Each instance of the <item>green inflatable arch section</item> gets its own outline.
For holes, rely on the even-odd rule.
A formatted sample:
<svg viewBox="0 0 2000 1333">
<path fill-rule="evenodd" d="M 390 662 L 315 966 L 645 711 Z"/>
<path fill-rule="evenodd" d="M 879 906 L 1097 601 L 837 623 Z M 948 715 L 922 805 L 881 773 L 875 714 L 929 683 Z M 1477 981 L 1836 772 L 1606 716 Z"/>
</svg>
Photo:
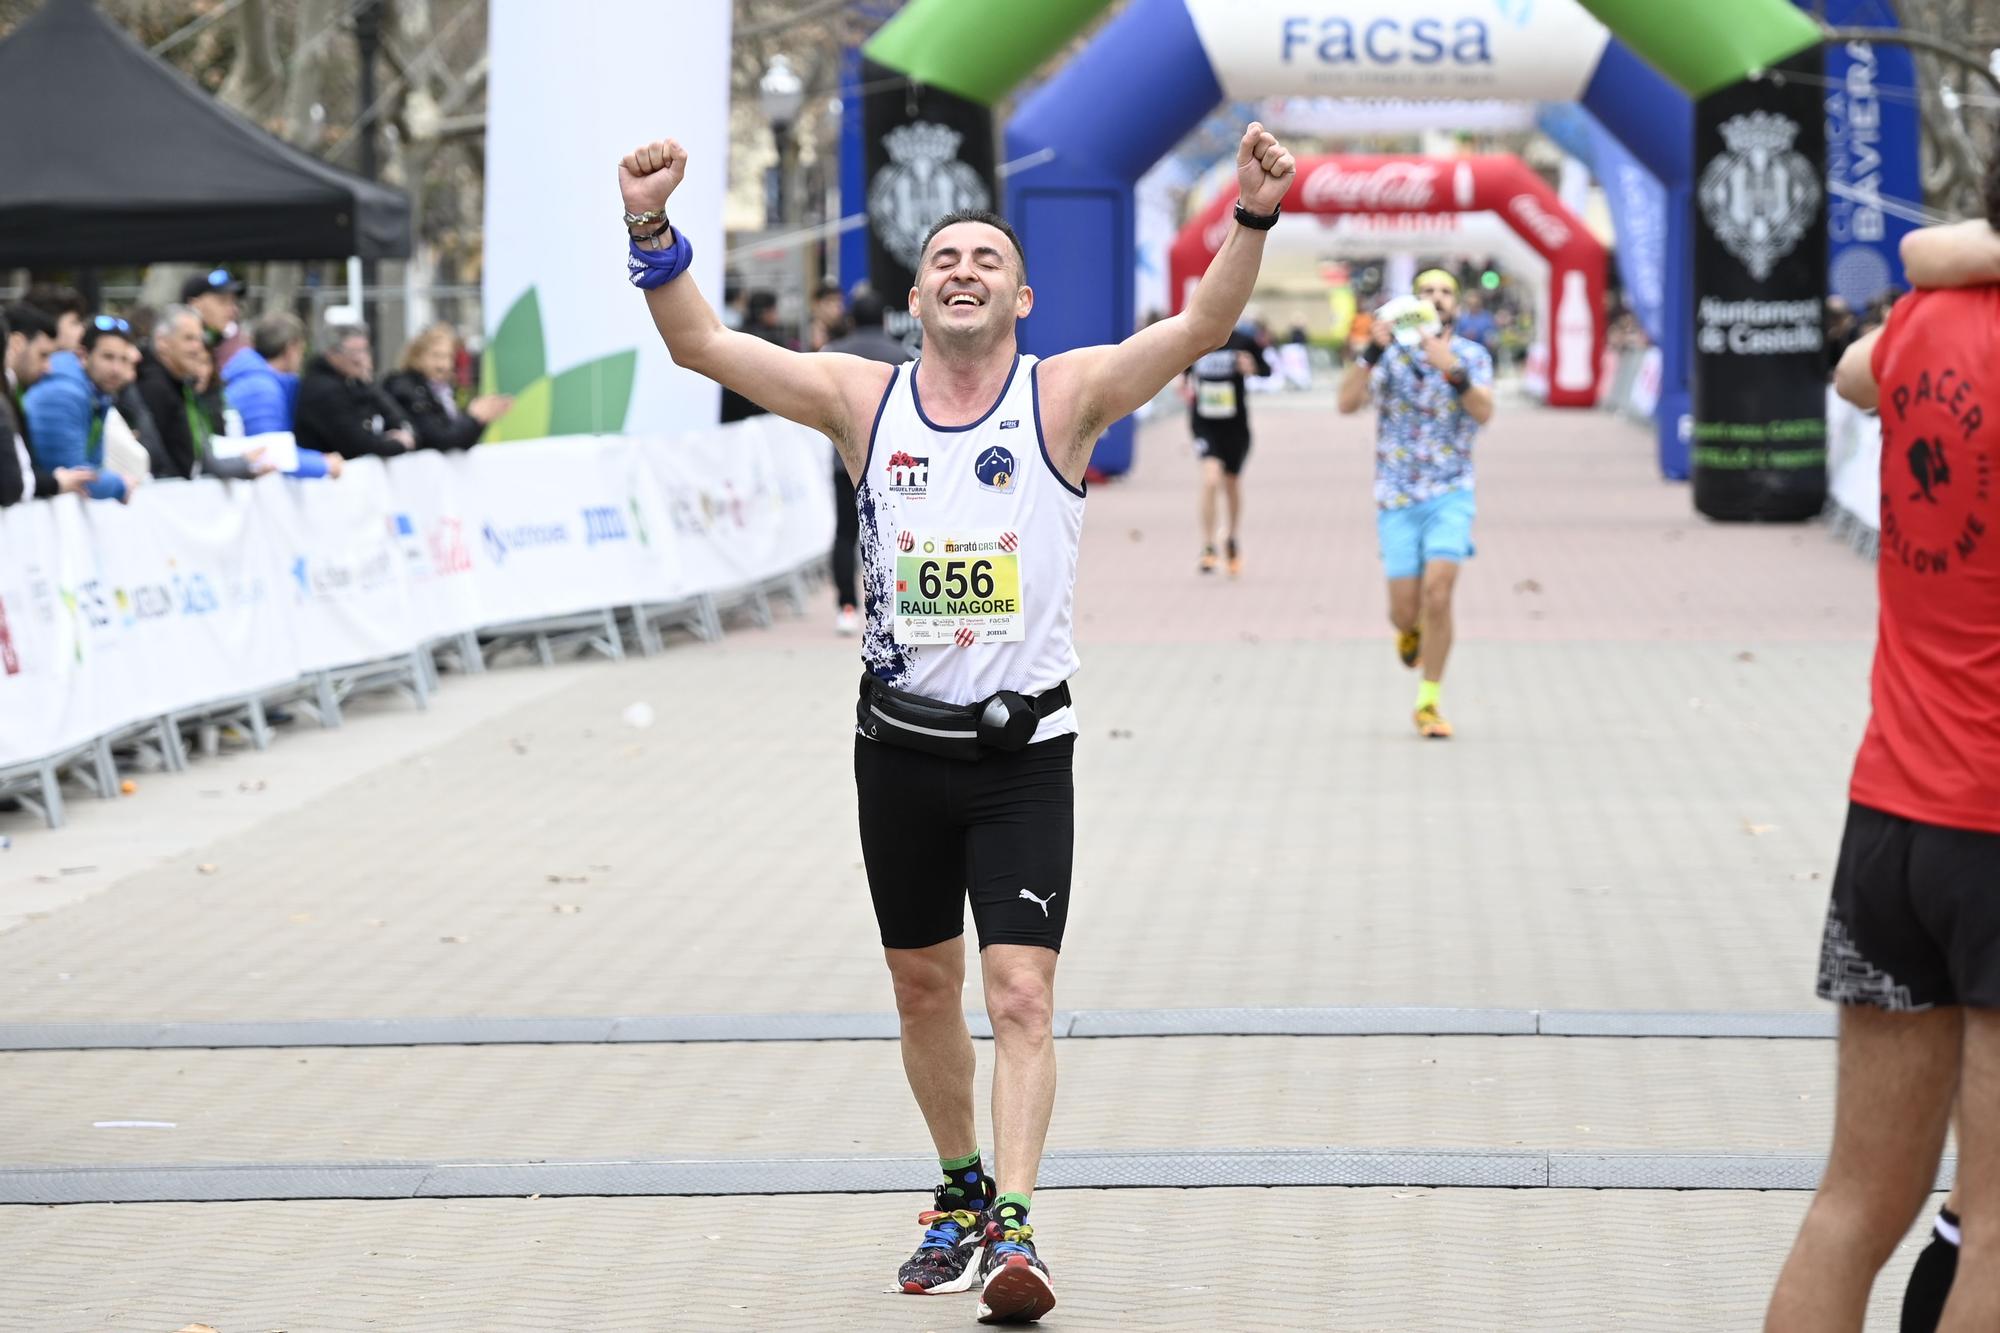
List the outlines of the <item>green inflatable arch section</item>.
<svg viewBox="0 0 2000 1333">
<path fill-rule="evenodd" d="M 866 57 L 923 83 L 991 107 L 1111 6 L 1111 0 L 913 0 L 863 46 Z M 1631 48 L 1690 96 L 1706 95 L 1820 43 L 1822 33 L 1813 19 L 1789 0 L 1579 0 L 1582 5 Z"/>
</svg>

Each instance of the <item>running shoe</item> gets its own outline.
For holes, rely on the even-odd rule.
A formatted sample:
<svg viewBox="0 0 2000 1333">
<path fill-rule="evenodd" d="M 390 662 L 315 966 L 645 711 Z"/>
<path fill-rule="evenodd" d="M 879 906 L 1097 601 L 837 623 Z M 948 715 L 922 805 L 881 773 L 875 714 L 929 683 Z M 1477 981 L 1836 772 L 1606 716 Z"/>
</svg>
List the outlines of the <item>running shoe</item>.
<svg viewBox="0 0 2000 1333">
<path fill-rule="evenodd" d="M 1206 574 L 1214 572 L 1218 566 L 1218 555 L 1216 549 L 1212 544 L 1203 548 L 1198 567 L 1199 573 Z"/>
<path fill-rule="evenodd" d="M 934 1194 L 935 1209 L 921 1212 L 917 1219 L 928 1228 L 919 1247 L 899 1270 L 898 1281 L 902 1291 L 912 1294 L 946 1294 L 970 1290 L 980 1271 L 973 1261 L 980 1252 L 986 1218 L 983 1211 L 946 1208 L 947 1202 L 965 1202 L 964 1195 L 955 1193 L 948 1199 L 942 1185 Z"/>
<path fill-rule="evenodd" d="M 1399 632 L 1396 642 L 1397 652 L 1402 664 L 1407 668 L 1415 668 L 1420 658 L 1421 640 L 1420 629 Z"/>
<path fill-rule="evenodd" d="M 985 1250 L 980 1267 L 982 1282 L 978 1321 L 987 1324 L 1035 1322 L 1054 1308 L 1056 1303 L 1047 1267 L 1037 1255 L 1032 1243 L 1033 1227 L 1025 1223 L 1017 1227 L 1005 1227 L 999 1220 L 991 1220 L 986 1223 Z"/>
<path fill-rule="evenodd" d="M 835 623 L 835 634 L 845 637 L 857 634 L 860 628 L 860 621 L 856 608 L 849 606 L 842 606 L 837 613 Z"/>
<path fill-rule="evenodd" d="M 1227 540 L 1226 547 L 1227 573 L 1230 578 L 1240 577 L 1243 565 L 1242 559 L 1235 540 L 1232 538 Z"/>
<path fill-rule="evenodd" d="M 1442 716 L 1435 704 L 1426 704 L 1416 710 L 1414 716 L 1415 725 L 1420 735 L 1427 739 L 1449 739 L 1454 734 L 1451 725 Z"/>
</svg>

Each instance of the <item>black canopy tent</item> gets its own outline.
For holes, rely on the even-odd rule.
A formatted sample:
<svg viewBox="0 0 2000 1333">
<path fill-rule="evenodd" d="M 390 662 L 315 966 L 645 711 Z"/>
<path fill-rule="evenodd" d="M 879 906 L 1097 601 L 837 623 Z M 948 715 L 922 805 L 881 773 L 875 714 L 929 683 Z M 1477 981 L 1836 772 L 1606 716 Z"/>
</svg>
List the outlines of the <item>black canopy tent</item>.
<svg viewBox="0 0 2000 1333">
<path fill-rule="evenodd" d="M 86 0 L 52 0 L 0 43 L 0 267 L 136 265 L 159 261 L 294 260 L 407 257 L 410 253 L 410 208 L 405 194 L 328 166 L 250 123 L 142 48 Z"/>
</svg>

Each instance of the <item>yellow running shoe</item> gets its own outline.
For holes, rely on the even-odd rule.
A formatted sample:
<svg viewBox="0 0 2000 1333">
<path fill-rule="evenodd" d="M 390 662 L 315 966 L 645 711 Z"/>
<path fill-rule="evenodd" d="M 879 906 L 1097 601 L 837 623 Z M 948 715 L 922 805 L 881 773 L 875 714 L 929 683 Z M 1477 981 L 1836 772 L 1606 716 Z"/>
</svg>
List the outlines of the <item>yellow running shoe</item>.
<svg viewBox="0 0 2000 1333">
<path fill-rule="evenodd" d="M 1450 739 L 1453 734 L 1452 727 L 1441 715 L 1435 704 L 1427 704 L 1415 709 L 1414 720 L 1419 734 L 1425 739 Z"/>
<path fill-rule="evenodd" d="M 1407 668 L 1415 668 L 1420 658 L 1421 638 L 1420 630 L 1413 629 L 1398 633 L 1396 642 L 1397 652 L 1402 664 Z"/>
</svg>

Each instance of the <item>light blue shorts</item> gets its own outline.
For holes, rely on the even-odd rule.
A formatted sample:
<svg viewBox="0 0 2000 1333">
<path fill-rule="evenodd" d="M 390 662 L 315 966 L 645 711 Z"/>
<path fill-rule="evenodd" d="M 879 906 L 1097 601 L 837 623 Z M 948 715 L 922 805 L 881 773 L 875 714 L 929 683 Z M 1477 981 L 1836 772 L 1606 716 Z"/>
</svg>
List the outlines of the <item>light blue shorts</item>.
<svg viewBox="0 0 2000 1333">
<path fill-rule="evenodd" d="M 1388 579 L 1418 578 L 1429 560 L 1465 561 L 1475 553 L 1471 532 L 1476 507 L 1473 491 L 1459 488 L 1403 508 L 1378 510 L 1378 535 L 1382 559 Z"/>
</svg>

